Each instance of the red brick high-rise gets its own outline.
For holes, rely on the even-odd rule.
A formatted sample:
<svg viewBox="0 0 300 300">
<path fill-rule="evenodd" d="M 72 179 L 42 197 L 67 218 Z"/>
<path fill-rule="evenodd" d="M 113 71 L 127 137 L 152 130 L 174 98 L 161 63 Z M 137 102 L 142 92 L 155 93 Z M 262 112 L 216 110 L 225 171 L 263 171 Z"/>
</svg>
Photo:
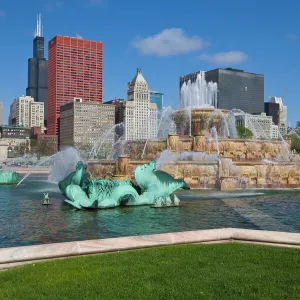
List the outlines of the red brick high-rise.
<svg viewBox="0 0 300 300">
<path fill-rule="evenodd" d="M 60 106 L 68 102 L 72 101 L 74 97 L 82 98 L 82 102 L 91 101 L 102 103 L 103 99 L 103 43 L 101 42 L 86 40 L 80 38 L 76 38 L 63 36 L 56 36 L 48 42 L 48 116 L 47 133 L 51 135 L 59 134 L 58 130 L 59 126 L 58 122 L 60 113 Z"/>
</svg>

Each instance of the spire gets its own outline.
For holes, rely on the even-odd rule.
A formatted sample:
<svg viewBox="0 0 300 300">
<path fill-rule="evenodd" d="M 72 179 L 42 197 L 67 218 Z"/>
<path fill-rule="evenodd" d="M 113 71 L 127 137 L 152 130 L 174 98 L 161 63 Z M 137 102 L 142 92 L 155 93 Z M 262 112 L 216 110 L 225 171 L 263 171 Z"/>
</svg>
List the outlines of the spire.
<svg viewBox="0 0 300 300">
<path fill-rule="evenodd" d="M 43 28 L 41 20 L 41 14 L 38 14 L 37 17 L 36 27 L 34 35 L 34 37 L 42 37 L 43 35 Z"/>
<path fill-rule="evenodd" d="M 143 76 L 141 72 L 141 69 L 139 68 L 137 68 L 137 72 L 135 76 L 131 82 L 128 84 L 133 85 L 137 84 L 135 83 L 140 83 L 147 84 L 147 83 Z"/>
</svg>

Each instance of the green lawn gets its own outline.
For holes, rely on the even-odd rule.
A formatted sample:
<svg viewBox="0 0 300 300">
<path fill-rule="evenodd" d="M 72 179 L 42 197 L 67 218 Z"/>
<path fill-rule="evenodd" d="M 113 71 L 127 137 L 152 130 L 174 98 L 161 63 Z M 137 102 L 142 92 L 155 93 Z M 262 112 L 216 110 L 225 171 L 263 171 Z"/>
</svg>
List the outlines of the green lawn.
<svg viewBox="0 0 300 300">
<path fill-rule="evenodd" d="M 32 300 L 55 299 L 158 299 L 231 299 L 300 299 L 300 250 L 296 249 L 242 244 L 211 244 L 209 245 L 181 245 L 106 254 L 45 262 L 28 265 L 6 271 L 0 272 L 0 299 L 28 299 Z"/>
</svg>

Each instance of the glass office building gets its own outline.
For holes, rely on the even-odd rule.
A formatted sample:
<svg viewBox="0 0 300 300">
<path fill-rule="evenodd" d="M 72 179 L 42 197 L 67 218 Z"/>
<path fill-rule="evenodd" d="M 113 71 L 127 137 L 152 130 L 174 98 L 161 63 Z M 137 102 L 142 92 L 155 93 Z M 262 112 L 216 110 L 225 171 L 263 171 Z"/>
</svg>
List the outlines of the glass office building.
<svg viewBox="0 0 300 300">
<path fill-rule="evenodd" d="M 157 92 L 154 91 L 150 91 L 150 103 L 156 103 L 157 105 L 157 110 L 160 111 L 162 110 L 163 104 L 163 98 L 164 94 Z"/>
</svg>

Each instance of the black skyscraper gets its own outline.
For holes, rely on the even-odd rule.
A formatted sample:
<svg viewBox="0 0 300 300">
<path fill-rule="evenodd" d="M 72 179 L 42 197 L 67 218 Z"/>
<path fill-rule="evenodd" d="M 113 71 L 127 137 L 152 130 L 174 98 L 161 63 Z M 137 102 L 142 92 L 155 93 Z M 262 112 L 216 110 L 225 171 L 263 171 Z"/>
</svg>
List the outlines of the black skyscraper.
<svg viewBox="0 0 300 300">
<path fill-rule="evenodd" d="M 276 125 L 280 125 L 279 122 L 280 109 L 280 105 L 277 103 L 270 102 L 266 102 L 264 103 L 265 111 L 266 115 L 268 116 L 272 116 L 273 123 Z"/>
<path fill-rule="evenodd" d="M 234 108 L 240 109 L 251 114 L 259 114 L 264 112 L 264 75 L 260 74 L 250 73 L 235 69 L 230 68 L 222 69 L 217 69 L 205 72 L 205 78 L 207 82 L 216 82 L 218 85 L 218 108 L 230 110 Z"/>
<path fill-rule="evenodd" d="M 37 27 L 35 33 L 35 37 L 33 41 L 33 58 L 28 58 L 28 86 L 26 90 L 26 95 L 33 97 L 35 101 L 40 102 L 44 102 L 44 112 L 45 126 L 47 126 L 47 115 L 48 83 L 48 62 L 44 56 L 44 38 L 42 34 L 41 16 L 39 14 L 37 21 Z"/>
</svg>

